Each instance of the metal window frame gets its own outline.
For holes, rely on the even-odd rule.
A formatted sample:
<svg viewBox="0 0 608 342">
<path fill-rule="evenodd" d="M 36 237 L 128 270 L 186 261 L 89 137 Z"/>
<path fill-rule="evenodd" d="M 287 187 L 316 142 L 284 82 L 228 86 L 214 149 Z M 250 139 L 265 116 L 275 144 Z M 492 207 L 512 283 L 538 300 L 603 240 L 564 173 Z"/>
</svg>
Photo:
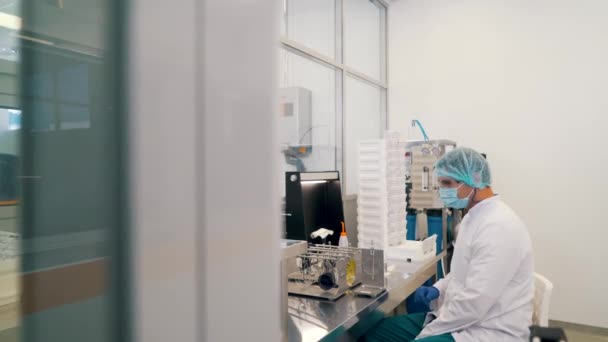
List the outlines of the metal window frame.
<svg viewBox="0 0 608 342">
<path fill-rule="evenodd" d="M 385 82 L 369 76 L 351 67 L 345 65 L 339 61 L 316 51 L 292 40 L 291 40 L 284 37 L 280 39 L 281 47 L 291 52 L 297 53 L 305 58 L 312 60 L 318 63 L 325 64 L 335 68 L 378 87 L 386 89 L 387 85 Z M 385 68 L 385 66 L 381 66 L 381 68 Z"/>
<path fill-rule="evenodd" d="M 335 86 L 336 102 L 335 114 L 336 118 L 335 165 L 336 169 L 340 171 L 343 185 L 348 181 L 344 169 L 346 158 L 344 154 L 345 136 L 345 89 L 346 77 L 350 76 L 379 88 L 381 94 L 380 119 L 380 137 L 388 127 L 388 19 L 389 3 L 385 0 L 368 0 L 380 9 L 380 79 L 371 77 L 355 68 L 348 66 L 344 63 L 344 0 L 335 0 L 335 58 L 329 57 L 293 40 L 287 38 L 288 17 L 284 18 L 285 36 L 281 36 L 280 43 L 281 48 L 299 55 L 314 62 L 333 67 L 336 71 L 336 79 Z M 283 14 L 287 14 L 289 0 L 284 0 Z M 344 190 L 343 196 L 349 196 Z"/>
</svg>

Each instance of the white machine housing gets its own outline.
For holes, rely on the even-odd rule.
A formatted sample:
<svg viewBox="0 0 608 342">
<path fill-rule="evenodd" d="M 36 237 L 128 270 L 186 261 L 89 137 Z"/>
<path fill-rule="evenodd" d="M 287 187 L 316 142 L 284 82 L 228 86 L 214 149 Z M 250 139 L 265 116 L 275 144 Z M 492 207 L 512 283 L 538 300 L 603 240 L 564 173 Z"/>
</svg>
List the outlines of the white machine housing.
<svg viewBox="0 0 608 342">
<path fill-rule="evenodd" d="M 280 144 L 290 146 L 312 145 L 312 134 L 311 130 L 312 116 L 312 106 L 311 101 L 312 95 L 311 91 L 301 87 L 289 87 L 279 89 L 280 103 Z"/>
<path fill-rule="evenodd" d="M 436 255 L 436 244 L 437 236 L 433 235 L 421 241 L 407 241 L 403 244 L 398 246 L 389 247 L 387 253 L 387 259 L 394 260 L 398 260 L 406 262 L 412 262 L 425 260 Z"/>
<path fill-rule="evenodd" d="M 394 272 L 403 276 L 413 273 L 430 260 L 436 256 L 436 244 L 437 236 L 433 235 L 421 241 L 408 241 L 402 245 L 398 246 L 389 247 L 386 253 L 386 261 L 387 267 L 390 272 Z"/>
<path fill-rule="evenodd" d="M 410 208 L 419 210 L 430 209 L 442 209 L 444 206 L 439 197 L 438 191 L 439 187 L 434 170 L 435 163 L 445 154 L 456 147 L 456 143 L 448 140 L 431 140 L 427 141 L 409 141 L 406 148 L 406 161 L 408 165 L 410 180 L 412 184 L 412 188 L 408 198 Z"/>
</svg>

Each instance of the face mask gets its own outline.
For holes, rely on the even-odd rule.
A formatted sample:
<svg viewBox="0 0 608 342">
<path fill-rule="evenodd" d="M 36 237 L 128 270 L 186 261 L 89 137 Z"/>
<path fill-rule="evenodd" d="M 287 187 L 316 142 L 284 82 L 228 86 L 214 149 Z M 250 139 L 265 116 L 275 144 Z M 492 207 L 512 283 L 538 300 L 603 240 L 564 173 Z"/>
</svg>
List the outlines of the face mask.
<svg viewBox="0 0 608 342">
<path fill-rule="evenodd" d="M 440 188 L 439 193 L 440 199 L 445 203 L 446 207 L 458 209 L 464 209 L 468 207 L 470 195 L 474 192 L 472 189 L 468 196 L 462 199 L 458 197 L 458 191 L 463 184 L 462 183 L 459 187 L 455 188 Z"/>
</svg>

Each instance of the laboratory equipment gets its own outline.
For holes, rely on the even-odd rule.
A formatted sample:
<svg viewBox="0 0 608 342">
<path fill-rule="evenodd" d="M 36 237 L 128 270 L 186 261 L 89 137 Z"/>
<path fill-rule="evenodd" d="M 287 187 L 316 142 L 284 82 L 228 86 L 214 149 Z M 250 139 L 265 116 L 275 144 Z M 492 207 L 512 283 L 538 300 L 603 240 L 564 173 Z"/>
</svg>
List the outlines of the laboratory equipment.
<svg viewBox="0 0 608 342">
<path fill-rule="evenodd" d="M 339 174 L 336 170 L 328 172 L 285 172 L 286 191 L 285 208 L 285 230 L 287 239 L 304 240 L 314 243 L 324 243 L 320 236 L 311 236 L 311 234 L 321 228 L 332 231 L 333 235 L 327 236 L 327 242 L 337 247 L 342 230 L 341 224 L 344 220 L 344 216 L 340 180 Z"/>
<path fill-rule="evenodd" d="M 289 260 L 292 259 L 298 255 L 305 253 L 307 249 L 307 242 L 303 241 L 289 240 L 282 239 L 280 242 L 281 252 L 281 280 L 282 278 L 281 287 L 281 309 L 282 307 L 281 317 L 282 341 L 287 341 L 288 327 L 288 314 L 287 310 L 288 306 L 287 275 L 295 270 L 290 269 Z"/>
<path fill-rule="evenodd" d="M 387 259 L 422 260 L 436 255 L 436 235 L 432 235 L 424 240 L 418 241 L 408 241 L 408 243 L 397 246 L 389 247 L 387 253 Z"/>
<path fill-rule="evenodd" d="M 434 171 L 434 165 L 444 154 L 456 147 L 456 143 L 448 140 L 431 140 L 429 141 L 412 141 L 407 143 L 406 148 L 406 152 L 410 157 L 409 168 L 410 180 L 412 187 L 408 200 L 410 208 L 418 210 L 436 209 L 440 209 L 444 208 L 444 204 L 440 200 L 438 191 L 439 187 Z"/>
<path fill-rule="evenodd" d="M 384 251 L 380 250 L 376 250 L 373 246 L 368 249 L 360 249 L 362 252 L 362 284 L 353 290 L 353 294 L 358 296 L 374 298 L 381 294 L 385 291 L 386 285 L 384 261 Z"/>
<path fill-rule="evenodd" d="M 380 249 L 385 250 L 390 246 L 400 245 L 406 241 L 406 234 L 405 218 L 406 210 L 406 192 L 405 183 L 406 179 L 405 156 L 405 144 L 399 140 L 399 134 L 395 132 L 386 132 L 385 138 L 359 142 L 359 190 L 357 200 L 358 210 L 358 246 L 362 248 L 369 248 L 373 245 Z"/>
<path fill-rule="evenodd" d="M 350 290 L 359 295 L 373 297 L 384 291 L 384 272 L 382 251 L 364 249 L 313 244 L 308 246 L 307 250 L 288 261 L 286 270 L 289 270 L 287 287 L 289 294 L 305 296 L 331 300 L 336 300 Z"/>
<path fill-rule="evenodd" d="M 308 146 L 312 145 L 311 122 L 312 118 L 311 113 L 311 100 L 312 94 L 310 90 L 300 87 L 279 88 L 280 110 L 281 117 L 280 122 L 281 129 L 279 141 L 281 145 L 294 146 L 306 145 Z"/>
<path fill-rule="evenodd" d="M 362 273 L 361 269 L 362 265 L 362 255 L 361 250 L 354 248 L 343 248 L 334 246 L 320 245 L 312 245 L 308 247 L 307 252 L 299 255 L 296 258 L 297 271 L 289 274 L 288 290 L 290 294 L 295 294 L 322 298 L 332 300 L 339 298 L 348 290 L 360 284 Z"/>
<path fill-rule="evenodd" d="M 402 245 L 389 247 L 385 254 L 386 256 L 387 264 L 394 268 L 395 271 L 405 276 L 414 272 L 431 259 L 435 257 L 437 249 L 436 241 L 437 237 L 435 234 L 423 240 L 419 241 L 408 241 Z"/>
<path fill-rule="evenodd" d="M 282 145 L 282 152 L 285 158 L 286 163 L 295 167 L 295 171 L 302 172 L 306 172 L 306 167 L 304 163 L 303 159 L 308 156 L 312 153 L 312 146 L 306 146 L 302 145 L 298 146 L 294 146 Z"/>
<path fill-rule="evenodd" d="M 312 153 L 312 110 L 311 103 L 312 94 L 310 90 L 300 87 L 279 88 L 280 114 L 280 131 L 279 140 L 282 152 L 288 165 L 294 166 L 296 171 L 305 173 L 306 169 L 303 159 Z"/>
<path fill-rule="evenodd" d="M 408 240 L 423 240 L 432 235 L 436 235 L 436 254 L 444 250 L 448 243 L 448 224 L 457 222 L 452 222 L 451 211 L 445 207 L 439 196 L 439 185 L 434 170 L 435 163 L 444 155 L 456 147 L 456 143 L 449 140 L 426 140 L 422 141 L 411 141 L 407 143 L 406 148 L 407 190 L 408 188 L 407 203 L 407 218 Z M 442 266 L 438 263 L 438 274 L 440 279 L 444 272 Z"/>
</svg>

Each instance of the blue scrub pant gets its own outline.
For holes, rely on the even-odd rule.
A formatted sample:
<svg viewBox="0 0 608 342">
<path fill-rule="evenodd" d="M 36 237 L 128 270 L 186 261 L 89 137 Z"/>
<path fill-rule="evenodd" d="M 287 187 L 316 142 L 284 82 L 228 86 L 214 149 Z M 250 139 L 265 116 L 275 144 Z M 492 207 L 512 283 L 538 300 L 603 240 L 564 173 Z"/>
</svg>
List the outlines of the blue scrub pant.
<svg viewBox="0 0 608 342">
<path fill-rule="evenodd" d="M 426 315 L 425 313 L 418 313 L 406 315 L 386 318 L 381 321 L 364 336 L 358 342 L 407 342 L 414 341 L 423 329 L 423 326 Z M 442 334 L 444 335 L 432 336 L 415 341 L 417 342 L 456 342 L 450 334 Z"/>
</svg>

